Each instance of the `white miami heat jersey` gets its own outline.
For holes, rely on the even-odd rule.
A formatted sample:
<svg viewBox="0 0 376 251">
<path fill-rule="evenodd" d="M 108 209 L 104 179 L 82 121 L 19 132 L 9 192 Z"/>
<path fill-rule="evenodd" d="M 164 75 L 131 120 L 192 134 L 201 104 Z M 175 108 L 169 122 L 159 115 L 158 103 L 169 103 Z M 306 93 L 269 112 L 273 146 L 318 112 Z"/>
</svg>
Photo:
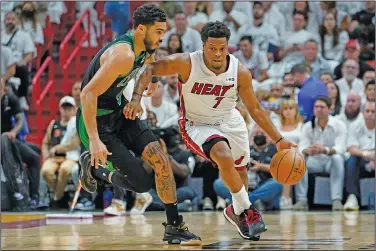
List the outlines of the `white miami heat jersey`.
<svg viewBox="0 0 376 251">
<path fill-rule="evenodd" d="M 206 124 L 215 124 L 225 120 L 231 116 L 231 112 L 236 107 L 237 93 L 238 60 L 234 56 L 229 55 L 230 62 L 227 71 L 219 75 L 217 75 L 208 69 L 204 62 L 202 51 L 198 51 L 190 53 L 191 65 L 191 71 L 188 80 L 184 83 L 180 84 L 181 104 L 182 112 L 185 119 L 196 122 Z"/>
</svg>

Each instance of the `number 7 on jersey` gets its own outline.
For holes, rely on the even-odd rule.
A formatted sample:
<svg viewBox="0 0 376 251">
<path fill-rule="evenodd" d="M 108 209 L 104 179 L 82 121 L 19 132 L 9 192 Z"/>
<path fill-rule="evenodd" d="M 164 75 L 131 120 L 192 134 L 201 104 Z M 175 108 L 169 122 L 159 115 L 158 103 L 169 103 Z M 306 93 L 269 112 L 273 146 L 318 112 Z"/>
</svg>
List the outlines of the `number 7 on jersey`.
<svg viewBox="0 0 376 251">
<path fill-rule="evenodd" d="M 218 97 L 214 99 L 218 101 L 217 102 L 213 107 L 213 108 L 217 108 L 218 106 L 225 97 Z"/>
</svg>

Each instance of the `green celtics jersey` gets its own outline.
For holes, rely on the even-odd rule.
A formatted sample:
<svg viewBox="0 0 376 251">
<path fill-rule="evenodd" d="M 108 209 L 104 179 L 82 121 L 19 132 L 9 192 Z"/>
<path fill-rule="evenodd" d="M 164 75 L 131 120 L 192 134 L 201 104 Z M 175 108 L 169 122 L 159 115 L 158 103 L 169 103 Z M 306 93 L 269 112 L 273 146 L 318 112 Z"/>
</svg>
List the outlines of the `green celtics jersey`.
<svg viewBox="0 0 376 251">
<path fill-rule="evenodd" d="M 134 62 L 133 67 L 130 72 L 123 75 L 119 75 L 115 81 L 112 84 L 103 94 L 98 97 L 98 109 L 113 110 L 118 110 L 124 107 L 127 102 L 123 94 L 123 92 L 129 81 L 134 78 L 140 69 L 143 65 L 146 59 L 146 53 L 145 51 L 135 58 Z M 83 80 L 81 88 L 83 89 L 89 82 L 93 77 L 100 67 L 100 58 L 103 53 L 110 47 L 117 44 L 122 43 L 126 43 L 130 45 L 134 52 L 134 39 L 130 32 L 121 36 L 104 47 L 97 53 L 91 62 L 87 70 Z"/>
</svg>

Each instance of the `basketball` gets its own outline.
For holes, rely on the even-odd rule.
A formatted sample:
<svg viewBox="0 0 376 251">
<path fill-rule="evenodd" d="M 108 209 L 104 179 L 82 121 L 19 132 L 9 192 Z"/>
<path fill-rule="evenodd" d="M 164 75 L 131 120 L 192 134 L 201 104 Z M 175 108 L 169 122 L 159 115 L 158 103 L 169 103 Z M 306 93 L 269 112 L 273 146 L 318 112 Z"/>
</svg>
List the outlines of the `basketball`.
<svg viewBox="0 0 376 251">
<path fill-rule="evenodd" d="M 295 185 L 301 180 L 305 173 L 306 169 L 305 164 L 305 160 L 302 154 L 301 154 L 295 149 L 285 149 L 278 152 L 274 155 L 270 164 L 270 172 L 273 178 L 282 184 L 291 185 Z"/>
</svg>

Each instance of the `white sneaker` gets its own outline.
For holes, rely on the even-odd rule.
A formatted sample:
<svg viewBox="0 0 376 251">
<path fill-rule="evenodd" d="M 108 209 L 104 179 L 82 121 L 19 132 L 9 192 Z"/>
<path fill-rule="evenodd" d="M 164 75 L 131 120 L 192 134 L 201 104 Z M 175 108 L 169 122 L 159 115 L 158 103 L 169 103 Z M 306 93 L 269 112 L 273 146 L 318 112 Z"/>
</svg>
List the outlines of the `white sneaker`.
<svg viewBox="0 0 376 251">
<path fill-rule="evenodd" d="M 20 97 L 19 100 L 21 109 L 26 110 L 26 111 L 29 110 L 29 106 L 27 102 L 26 97 Z"/>
<path fill-rule="evenodd" d="M 359 210 L 359 206 L 357 198 L 354 194 L 350 194 L 347 199 L 346 204 L 345 202 L 344 209 L 347 210 Z"/>
<path fill-rule="evenodd" d="M 126 214 L 126 206 L 124 202 L 120 200 L 114 199 L 112 199 L 112 202 L 110 206 L 104 209 L 104 214 L 116 216 L 121 216 Z"/>
<path fill-rule="evenodd" d="M 135 204 L 131 210 L 130 213 L 132 215 L 142 215 L 145 211 L 148 206 L 152 203 L 153 199 L 151 195 L 147 192 L 145 193 L 138 193 L 136 196 Z"/>
<path fill-rule="evenodd" d="M 292 200 L 291 198 L 287 198 L 283 196 L 282 196 L 280 200 L 280 210 L 291 210 L 293 206 Z"/>
<path fill-rule="evenodd" d="M 226 202 L 222 197 L 218 196 L 217 195 L 217 199 L 216 210 L 220 210 L 221 211 L 225 209 L 226 207 Z"/>
<path fill-rule="evenodd" d="M 212 200 L 208 197 L 206 197 L 205 199 L 204 197 L 203 206 L 203 210 L 214 210 L 214 208 Z"/>
</svg>

